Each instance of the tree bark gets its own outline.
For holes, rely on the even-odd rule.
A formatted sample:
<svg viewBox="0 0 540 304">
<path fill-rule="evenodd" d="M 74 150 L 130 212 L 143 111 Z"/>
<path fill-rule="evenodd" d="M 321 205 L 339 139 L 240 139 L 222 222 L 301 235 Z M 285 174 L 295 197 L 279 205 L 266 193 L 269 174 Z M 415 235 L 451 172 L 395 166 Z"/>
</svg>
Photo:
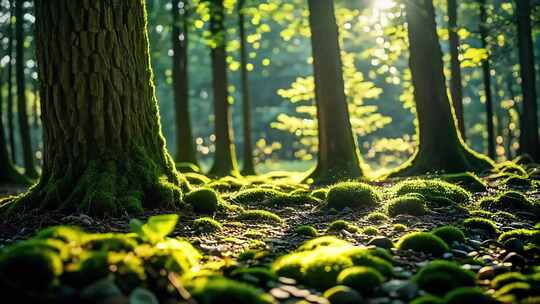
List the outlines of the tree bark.
<svg viewBox="0 0 540 304">
<path fill-rule="evenodd" d="M 466 135 L 463 107 L 463 91 L 461 69 L 461 63 L 459 58 L 460 54 L 459 48 L 460 44 L 458 32 L 458 7 L 457 0 L 447 0 L 449 36 L 449 43 L 451 59 L 451 73 L 450 88 L 455 114 L 462 137 L 465 141 Z"/>
<path fill-rule="evenodd" d="M 247 68 L 248 61 L 247 58 L 247 46 L 245 28 L 245 11 L 244 13 L 245 0 L 239 0 L 238 7 L 239 36 L 240 40 L 240 50 L 241 72 L 242 96 L 243 126 L 243 164 L 242 175 L 255 175 L 255 169 L 253 157 L 252 132 L 251 113 L 251 96 L 248 76 L 249 72 Z"/>
<path fill-rule="evenodd" d="M 32 143 L 28 118 L 28 114 L 26 94 L 26 82 L 24 68 L 25 63 L 24 52 L 24 41 L 25 37 L 24 30 L 24 6 L 25 0 L 16 0 L 15 5 L 15 9 L 16 25 L 15 30 L 17 43 L 16 46 L 16 68 L 17 90 L 17 101 L 19 130 L 23 153 L 23 162 L 26 175 L 32 178 L 37 178 L 39 175 L 35 168 L 34 159 L 34 153 L 32 147 Z"/>
<path fill-rule="evenodd" d="M 174 53 L 173 58 L 173 91 L 175 100 L 176 128 L 176 161 L 182 163 L 190 163 L 199 166 L 196 156 L 196 151 L 192 133 L 191 121 L 189 113 L 189 85 L 188 68 L 189 24 L 187 19 L 188 11 L 187 2 L 179 0 L 172 0 L 172 15 L 173 19 L 172 32 L 172 41 Z M 179 5 L 183 3 L 182 7 Z"/>
<path fill-rule="evenodd" d="M 139 212 L 151 208 L 174 208 L 181 197 L 184 180 L 176 171 L 174 163 L 165 148 L 165 141 L 161 131 L 149 54 L 145 4 L 145 0 L 118 1 L 96 0 L 35 0 L 38 63 L 44 135 L 44 159 L 43 172 L 39 183 L 26 194 L 12 202 L 10 211 L 31 208 L 46 210 L 57 210 L 68 213 L 79 212 L 100 216 Z"/>
<path fill-rule="evenodd" d="M 228 84 L 226 54 L 226 35 L 224 25 L 224 11 L 223 0 L 211 0 L 210 27 L 214 44 L 211 49 L 213 84 L 215 127 L 215 150 L 214 163 L 208 175 L 216 176 L 239 175 L 237 164 L 235 148 L 233 141 L 232 120 L 228 97 Z"/>
<path fill-rule="evenodd" d="M 339 34 L 335 16 L 333 0 L 309 0 L 309 20 L 311 29 L 312 49 L 314 61 L 314 76 L 315 80 L 319 138 L 318 166 L 310 177 L 318 184 L 324 184 L 333 183 L 339 180 L 352 179 L 362 177 L 363 173 L 361 168 L 359 151 L 352 130 L 345 93 L 339 39 Z"/>
<path fill-rule="evenodd" d="M 8 87 L 7 114 L 10 152 L 13 163 L 17 163 L 17 149 L 15 139 L 14 111 L 13 81 L 13 58 L 14 40 L 15 38 L 13 21 L 15 4 L 13 3 L 17 0 L 9 0 L 10 8 L 9 32 L 8 51 L 9 60 L 8 65 Z"/>
<path fill-rule="evenodd" d="M 390 176 L 399 176 L 418 175 L 437 172 L 455 173 L 470 171 L 482 171 L 493 166 L 491 160 L 470 150 L 463 141 L 457 129 L 457 123 L 453 114 L 452 105 L 447 94 L 446 85 L 443 69 L 442 53 L 436 30 L 435 12 L 432 0 L 411 0 L 406 2 L 406 12 L 410 50 L 410 66 L 412 75 L 418 122 L 419 149 L 410 161 L 396 171 Z"/>
<path fill-rule="evenodd" d="M 489 51 L 488 52 L 488 56 L 482 63 L 483 79 L 485 95 L 486 117 L 488 154 L 493 160 L 496 157 L 495 144 L 494 115 L 493 106 L 493 99 L 491 87 L 491 68 Z M 486 0 L 480 0 L 480 31 L 482 46 L 484 49 L 489 50 L 489 46 L 487 40 L 489 33 L 488 34 Z"/>
<path fill-rule="evenodd" d="M 537 101 L 536 83 L 535 64 L 531 24 L 531 7 L 529 1 L 516 0 L 519 53 L 520 69 L 522 82 L 521 83 L 523 94 L 523 124 L 520 129 L 522 133 L 520 147 L 520 153 L 529 154 L 536 162 L 540 161 L 540 142 L 538 132 Z"/>
</svg>

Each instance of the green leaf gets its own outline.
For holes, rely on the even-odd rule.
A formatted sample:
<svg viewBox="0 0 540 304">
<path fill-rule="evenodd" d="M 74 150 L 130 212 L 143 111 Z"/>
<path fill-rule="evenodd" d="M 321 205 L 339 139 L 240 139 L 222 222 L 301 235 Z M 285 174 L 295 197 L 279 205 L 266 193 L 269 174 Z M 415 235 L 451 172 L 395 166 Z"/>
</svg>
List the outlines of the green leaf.
<svg viewBox="0 0 540 304">
<path fill-rule="evenodd" d="M 166 214 L 150 217 L 147 222 L 148 223 L 143 224 L 140 220 L 136 219 L 132 219 L 129 224 L 131 231 L 135 233 L 142 238 L 147 241 L 151 243 L 156 243 L 165 239 L 165 237 L 171 233 L 174 229 L 179 219 L 178 215 L 174 214 Z"/>
</svg>

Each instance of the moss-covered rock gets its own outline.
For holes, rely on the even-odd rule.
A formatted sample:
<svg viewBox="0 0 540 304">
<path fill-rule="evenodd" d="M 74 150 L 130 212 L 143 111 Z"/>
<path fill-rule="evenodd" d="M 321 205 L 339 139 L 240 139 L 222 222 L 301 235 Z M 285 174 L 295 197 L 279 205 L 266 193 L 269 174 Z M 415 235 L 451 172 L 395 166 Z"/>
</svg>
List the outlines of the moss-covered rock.
<svg viewBox="0 0 540 304">
<path fill-rule="evenodd" d="M 279 216 L 276 214 L 269 211 L 263 210 L 247 210 L 243 212 L 237 217 L 241 220 L 254 221 L 256 221 L 266 223 L 282 223 L 283 219 Z"/>
<path fill-rule="evenodd" d="M 421 216 L 426 214 L 427 210 L 425 202 L 421 199 L 415 196 L 404 195 L 406 196 L 399 197 L 391 200 L 387 203 L 387 210 L 389 215 L 393 217 L 400 215 L 406 215 Z"/>
<path fill-rule="evenodd" d="M 380 197 L 376 190 L 371 186 L 367 184 L 356 182 L 344 182 L 335 185 L 330 188 L 327 195 L 327 207 L 341 210 L 347 207 L 354 209 L 362 209 L 376 207 L 380 199 Z"/>
<path fill-rule="evenodd" d="M 533 185 L 533 181 L 528 176 L 523 176 L 512 174 L 511 173 L 503 182 L 505 186 L 512 188 L 528 188 L 532 186 Z"/>
<path fill-rule="evenodd" d="M 261 290 L 250 285 L 221 277 L 216 276 L 214 277 L 208 277 L 198 278 L 190 282 L 187 286 L 188 290 L 196 301 L 201 304 L 212 304 L 216 303 L 229 304 L 263 304 L 276 303 L 276 301 L 270 296 L 266 294 Z"/>
<path fill-rule="evenodd" d="M 374 213 L 370 213 L 367 217 L 366 215 L 366 220 L 375 223 L 381 223 L 389 221 L 389 217 L 385 214 L 381 212 L 372 212 Z"/>
<path fill-rule="evenodd" d="M 337 278 L 337 283 L 340 285 L 344 285 L 350 287 L 354 289 L 363 295 L 368 296 L 372 295 L 381 286 L 384 281 L 384 277 L 376 270 L 369 267 L 357 266 L 355 267 L 348 268 L 340 272 Z"/>
<path fill-rule="evenodd" d="M 193 228 L 198 231 L 208 233 L 214 232 L 221 231 L 223 228 L 222 224 L 218 221 L 212 218 L 208 217 L 203 217 L 197 219 L 193 221 Z"/>
<path fill-rule="evenodd" d="M 307 225 L 303 225 L 295 228 L 294 232 L 299 235 L 301 235 L 309 237 L 317 237 L 318 235 L 318 231 L 314 227 Z"/>
<path fill-rule="evenodd" d="M 321 200 L 326 200 L 329 189 L 325 188 L 322 188 L 312 191 L 311 195 Z"/>
<path fill-rule="evenodd" d="M 424 232 L 412 232 L 401 237 L 396 247 L 401 250 L 410 250 L 414 251 L 427 253 L 437 257 L 441 256 L 450 249 L 448 246 L 442 239 L 435 235 L 430 233 Z"/>
<path fill-rule="evenodd" d="M 526 243 L 531 243 L 537 246 L 540 246 L 540 230 L 519 229 L 515 229 L 510 231 L 505 232 L 499 236 L 498 241 L 501 243 L 506 243 L 508 240 L 513 239 L 517 239 L 522 241 Z"/>
<path fill-rule="evenodd" d="M 355 225 L 350 223 L 350 222 L 343 220 L 336 220 L 329 225 L 327 229 L 328 232 L 338 232 L 344 230 L 353 233 L 359 232 L 360 228 Z"/>
<path fill-rule="evenodd" d="M 353 304 L 362 303 L 362 298 L 360 294 L 353 289 L 349 287 L 345 286 L 336 286 L 332 288 L 325 291 L 323 295 L 331 304 Z"/>
<path fill-rule="evenodd" d="M 475 274 L 471 271 L 463 269 L 459 264 L 446 261 L 434 261 L 423 267 L 414 277 L 413 281 L 417 283 L 420 288 L 432 294 L 443 295 L 452 290 L 459 287 L 469 287 L 475 285 Z"/>
<path fill-rule="evenodd" d="M 465 240 L 465 235 L 462 230 L 454 226 L 442 226 L 444 227 L 439 227 L 433 230 L 432 233 L 437 236 L 443 240 L 448 244 L 451 244 L 455 242 L 459 243 L 463 243 Z"/>
<path fill-rule="evenodd" d="M 392 227 L 394 231 L 399 232 L 405 232 L 407 230 L 407 226 L 403 224 L 394 224 Z"/>
<path fill-rule="evenodd" d="M 434 180 L 419 180 L 410 180 L 399 183 L 394 188 L 394 192 L 399 196 L 415 193 L 423 195 L 428 200 L 437 197 L 444 197 L 458 203 L 467 203 L 471 198 L 471 193 L 459 186 L 442 181 Z"/>
<path fill-rule="evenodd" d="M 255 285 L 262 288 L 266 287 L 270 283 L 278 281 L 278 277 L 269 269 L 264 267 L 253 267 L 249 268 L 240 268 L 235 270 L 231 272 L 231 278 L 239 281 Z"/>
<path fill-rule="evenodd" d="M 495 222 L 492 221 L 487 219 L 482 218 L 478 218 L 472 217 L 474 218 L 470 218 L 463 221 L 463 225 L 465 228 L 479 231 L 483 231 L 484 233 L 491 234 L 498 234 L 499 230 Z"/>
<path fill-rule="evenodd" d="M 494 299 L 485 293 L 482 289 L 478 288 L 470 287 L 462 287 L 454 290 L 450 292 L 445 296 L 444 300 L 446 304 L 463 304 L 467 303 L 480 304 L 495 304 L 499 302 Z"/>
<path fill-rule="evenodd" d="M 473 173 L 467 172 L 463 173 L 443 175 L 440 177 L 443 181 L 458 185 L 470 191 L 475 192 L 483 192 L 487 191 L 487 184 L 481 179 Z"/>
<path fill-rule="evenodd" d="M 231 197 L 231 200 L 236 203 L 243 204 L 255 204 L 263 202 L 266 200 L 274 198 L 287 196 L 288 195 L 280 191 L 274 189 L 260 188 L 252 188 L 244 190 L 238 192 Z"/>
<path fill-rule="evenodd" d="M 495 289 L 499 289 L 506 285 L 517 282 L 525 282 L 528 280 L 527 276 L 519 272 L 507 272 L 509 273 L 504 273 L 497 276 L 491 281 L 491 286 Z"/>
<path fill-rule="evenodd" d="M 362 234 L 372 236 L 378 235 L 379 233 L 379 231 L 377 227 L 372 226 L 368 226 L 361 229 Z"/>
<path fill-rule="evenodd" d="M 496 211 L 506 211 L 527 210 L 532 207 L 532 203 L 522 194 L 516 191 L 507 191 L 494 198 L 485 198 L 479 201 L 479 207 L 485 210 Z"/>
<path fill-rule="evenodd" d="M 210 188 L 200 188 L 192 191 L 187 194 L 184 198 L 185 203 L 191 206 L 196 213 L 207 214 L 211 214 L 217 211 L 220 199 L 218 193 L 214 190 Z"/>
</svg>

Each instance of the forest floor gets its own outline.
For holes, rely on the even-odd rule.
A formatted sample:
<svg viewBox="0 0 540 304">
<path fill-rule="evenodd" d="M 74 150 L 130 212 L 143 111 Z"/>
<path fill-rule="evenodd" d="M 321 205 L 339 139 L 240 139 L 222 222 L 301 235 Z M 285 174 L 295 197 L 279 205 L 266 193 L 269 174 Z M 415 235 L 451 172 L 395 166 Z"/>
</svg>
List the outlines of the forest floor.
<svg viewBox="0 0 540 304">
<path fill-rule="evenodd" d="M 277 179 L 263 185 L 229 178 L 219 181 L 206 182 L 203 186 L 216 189 L 222 202 L 230 206 L 211 215 L 222 226 L 215 228 L 213 223 L 200 224 L 196 221 L 204 216 L 187 209 L 180 212 L 178 223 L 169 237 L 187 239 L 202 255 L 201 265 L 222 277 L 244 282 L 255 289 L 249 291 L 224 284 L 207 285 L 191 287 L 187 282 L 188 294 L 177 291 L 185 301 L 170 301 L 172 297 L 141 283 L 162 302 L 173 303 L 208 303 L 329 303 L 336 304 L 357 303 L 361 297 L 365 303 L 473 303 L 540 303 L 540 241 L 539 210 L 540 192 L 530 170 L 525 174 L 511 166 L 477 179 L 464 175 L 451 178 L 452 183 L 434 182 L 432 178 L 409 181 L 398 180 L 382 183 L 371 183 L 370 189 L 378 193 L 377 204 L 367 207 L 358 206 L 353 198 L 345 208 L 329 208 L 332 202 L 328 191 L 342 187 L 338 202 L 345 202 L 355 195 L 366 196 L 352 188 L 364 187 L 358 183 L 341 184 L 316 192 L 303 185 L 286 183 Z M 78 226 L 89 233 L 130 233 L 130 217 L 98 219 L 83 214 L 67 216 L 56 214 L 27 213 L 12 216 L 0 225 L 0 248 L 28 239 L 44 228 L 59 225 Z M 387 249 L 390 256 L 375 250 L 369 255 L 390 262 L 391 271 L 388 275 L 377 261 L 335 260 L 336 256 L 349 256 L 339 248 L 373 250 L 377 247 Z M 350 282 L 337 282 L 342 271 L 353 266 L 365 266 L 379 270 L 381 279 L 351 275 Z M 465 234 L 462 240 L 454 231 L 437 233 L 433 229 L 450 226 Z M 447 269 L 452 266 L 432 264 L 433 260 L 454 261 L 459 270 Z M 438 240 L 433 241 L 424 236 L 414 236 L 418 232 L 433 232 Z M 264 210 L 270 212 L 245 217 L 246 210 Z M 138 217 L 143 220 L 171 211 L 156 212 Z M 446 248 L 441 253 L 437 248 L 439 239 L 446 241 Z M 310 251 L 298 247 L 306 242 L 312 242 Z M 417 197 L 425 210 L 417 211 Z M 194 174 L 191 179 L 198 183 L 202 179 Z M 132 297 L 121 288 L 126 300 Z M 353 289 L 333 287 L 345 284 Z M 471 196 L 460 202 L 463 193 Z M 6 193 L 21 189 L 1 189 Z M 107 302 L 103 299 L 91 302 Z"/>
</svg>

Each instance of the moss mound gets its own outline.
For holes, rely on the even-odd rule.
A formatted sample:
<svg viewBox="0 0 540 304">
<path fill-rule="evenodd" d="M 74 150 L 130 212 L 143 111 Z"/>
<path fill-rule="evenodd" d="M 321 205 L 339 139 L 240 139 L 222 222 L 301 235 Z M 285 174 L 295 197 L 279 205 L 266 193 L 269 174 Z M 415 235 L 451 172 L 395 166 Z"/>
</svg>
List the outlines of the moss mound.
<svg viewBox="0 0 540 304">
<path fill-rule="evenodd" d="M 326 200 L 329 189 L 325 188 L 320 188 L 322 189 L 319 189 L 312 191 L 311 195 L 316 198 L 320 199 L 321 200 Z"/>
<path fill-rule="evenodd" d="M 444 300 L 446 304 L 463 304 L 467 303 L 482 304 L 495 304 L 499 302 L 494 299 L 479 288 L 467 287 L 462 287 L 454 290 L 450 292 L 445 296 Z"/>
<path fill-rule="evenodd" d="M 466 229 L 480 230 L 486 233 L 491 234 L 498 234 L 499 230 L 495 222 L 492 221 L 487 219 L 481 218 L 476 218 L 475 217 L 464 220 L 463 225 Z"/>
<path fill-rule="evenodd" d="M 353 289 L 349 287 L 345 286 L 336 286 L 332 288 L 325 291 L 323 295 L 331 304 L 356 304 L 362 302 L 362 298 L 360 294 Z"/>
<path fill-rule="evenodd" d="M 392 227 L 394 231 L 399 232 L 405 232 L 407 230 L 407 226 L 403 224 L 394 224 Z"/>
<path fill-rule="evenodd" d="M 362 234 L 372 236 L 379 234 L 379 232 L 378 228 L 371 226 L 367 226 L 369 227 L 366 227 L 361 230 L 362 232 Z"/>
<path fill-rule="evenodd" d="M 527 276 L 521 273 L 517 272 L 509 272 L 507 273 L 501 274 L 495 277 L 491 282 L 491 286 L 495 289 L 499 289 L 509 284 L 517 282 L 526 282 L 528 278 L 527 277 Z"/>
<path fill-rule="evenodd" d="M 366 218 L 366 220 L 375 223 L 380 223 L 389 221 L 389 217 L 385 214 L 381 212 L 372 212 L 374 213 L 370 213 Z"/>
<path fill-rule="evenodd" d="M 397 245 L 397 248 L 401 250 L 409 250 L 426 253 L 430 254 L 437 257 L 441 256 L 450 249 L 448 246 L 442 239 L 435 235 L 430 233 L 424 232 L 413 232 L 402 236 Z"/>
<path fill-rule="evenodd" d="M 468 173 L 463 173 L 443 175 L 439 178 L 444 181 L 450 183 L 455 184 L 473 192 L 483 192 L 487 191 L 487 184 L 474 173 L 466 172 Z"/>
<path fill-rule="evenodd" d="M 432 233 L 437 236 L 443 240 L 448 244 L 451 244 L 455 242 L 459 243 L 463 243 L 465 240 L 465 235 L 462 230 L 454 226 L 442 226 L 444 227 L 439 227 L 433 230 Z"/>
<path fill-rule="evenodd" d="M 196 213 L 206 214 L 210 214 L 215 213 L 218 209 L 220 198 L 216 191 L 210 188 L 200 188 L 192 191 L 187 194 L 184 198 L 184 202 L 191 206 Z"/>
<path fill-rule="evenodd" d="M 451 184 L 447 182 L 434 180 L 410 180 L 399 183 L 394 188 L 394 192 L 399 196 L 415 193 L 423 195 L 428 200 L 438 197 L 443 197 L 457 203 L 467 203 L 471 198 L 471 193 L 459 186 Z"/>
<path fill-rule="evenodd" d="M 240 281 L 247 283 L 254 284 L 262 288 L 266 287 L 270 283 L 278 281 L 278 277 L 269 269 L 264 267 L 252 267 L 250 268 L 240 268 L 233 271 L 230 276 L 234 279 Z"/>
<path fill-rule="evenodd" d="M 501 243 L 505 243 L 512 239 L 517 239 L 523 242 L 533 244 L 540 247 L 540 230 L 518 229 L 505 232 L 499 236 L 498 241 Z"/>
<path fill-rule="evenodd" d="M 341 210 L 347 207 L 354 209 L 363 209 L 377 206 L 378 202 L 380 201 L 380 197 L 373 187 L 367 184 L 356 182 L 343 182 L 333 186 L 329 189 L 326 200 L 327 202 L 327 207 Z"/>
<path fill-rule="evenodd" d="M 425 202 L 421 199 L 416 196 L 410 196 L 406 195 L 392 200 L 388 202 L 387 207 L 388 214 L 393 217 L 400 215 L 406 215 L 421 216 L 426 214 L 427 210 Z"/>
<path fill-rule="evenodd" d="M 275 300 L 270 296 L 266 294 L 261 290 L 250 285 L 221 277 L 209 277 L 207 278 L 199 278 L 189 283 L 187 287 L 194 299 L 201 304 L 212 304 L 216 303 L 231 304 L 264 304 L 275 303 Z"/>
<path fill-rule="evenodd" d="M 431 295 L 426 295 L 422 296 L 413 300 L 410 304 L 445 304 L 444 300 L 435 296 Z"/>
<path fill-rule="evenodd" d="M 222 224 L 218 221 L 212 218 L 208 217 L 203 217 L 197 219 L 193 221 L 193 228 L 198 231 L 208 233 L 214 232 L 221 231 L 223 228 Z"/>
<path fill-rule="evenodd" d="M 254 188 L 240 191 L 232 196 L 231 199 L 233 202 L 241 204 L 255 204 L 263 202 L 266 200 L 274 198 L 283 197 L 287 196 L 286 194 L 280 191 L 274 189 L 260 188 Z"/>
<path fill-rule="evenodd" d="M 197 173 L 184 173 L 183 175 L 190 184 L 193 185 L 201 186 L 207 184 L 209 184 L 211 181 L 212 180 L 204 175 Z"/>
<path fill-rule="evenodd" d="M 238 218 L 241 220 L 253 221 L 257 221 L 265 223 L 282 223 L 283 221 L 281 217 L 276 214 L 269 211 L 263 210 L 248 210 L 241 213 Z"/>
<path fill-rule="evenodd" d="M 299 235 L 301 235 L 309 237 L 317 237 L 318 235 L 318 231 L 314 227 L 307 225 L 303 225 L 295 228 L 294 232 Z"/>
<path fill-rule="evenodd" d="M 384 281 L 384 277 L 376 270 L 369 267 L 355 266 L 341 271 L 337 278 L 337 283 L 340 285 L 344 285 L 353 288 L 361 294 L 367 296 L 372 295 L 381 286 Z"/>
<path fill-rule="evenodd" d="M 480 208 L 485 210 L 496 211 L 506 211 L 527 210 L 532 207 L 532 203 L 522 194 L 518 192 L 514 191 L 508 191 L 501 194 L 495 198 L 485 198 L 479 202 Z"/>
<path fill-rule="evenodd" d="M 359 232 L 360 228 L 355 225 L 350 223 L 350 222 L 343 220 L 338 220 L 333 222 L 328 226 L 327 231 L 330 232 L 338 232 L 344 230 L 353 233 Z"/>
<path fill-rule="evenodd" d="M 438 295 L 443 295 L 452 290 L 459 287 L 469 287 L 475 285 L 475 274 L 471 271 L 461 268 L 460 265 L 451 262 L 443 261 L 434 261 L 423 267 L 414 277 L 413 281 L 417 283 L 420 288 L 430 293 Z"/>
</svg>

